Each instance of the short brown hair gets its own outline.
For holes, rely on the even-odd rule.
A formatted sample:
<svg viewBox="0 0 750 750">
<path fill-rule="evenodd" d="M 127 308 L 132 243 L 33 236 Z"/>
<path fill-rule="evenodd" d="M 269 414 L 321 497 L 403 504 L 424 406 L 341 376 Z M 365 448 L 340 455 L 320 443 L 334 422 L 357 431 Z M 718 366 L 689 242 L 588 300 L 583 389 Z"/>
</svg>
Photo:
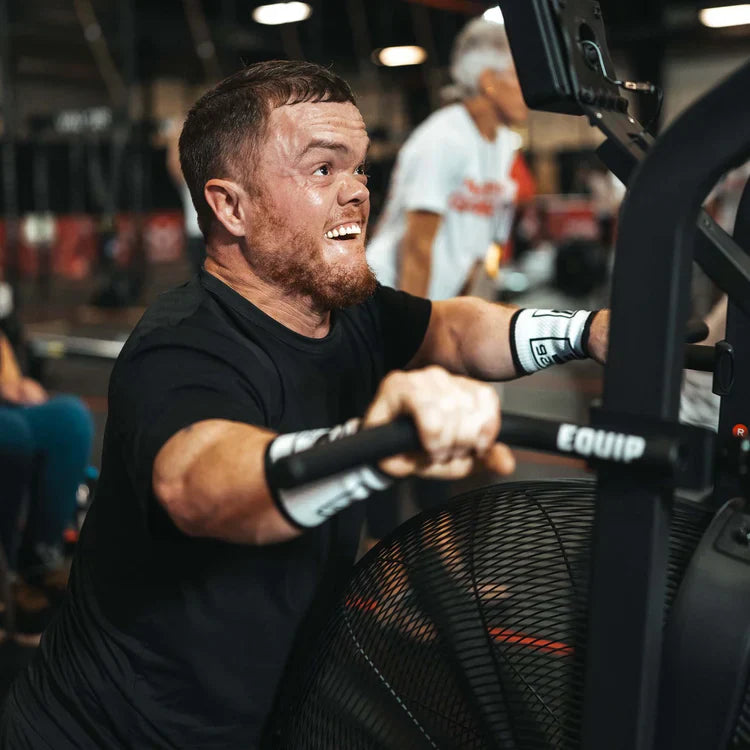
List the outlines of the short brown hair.
<svg viewBox="0 0 750 750">
<path fill-rule="evenodd" d="M 324 67 L 309 62 L 273 60 L 251 65 L 226 78 L 201 97 L 190 110 L 185 121 L 179 141 L 180 165 L 198 215 L 198 221 L 204 237 L 208 237 L 213 218 L 213 212 L 204 198 L 204 186 L 209 179 L 217 177 L 241 177 L 248 188 L 252 187 L 248 182 L 252 168 L 239 176 L 232 163 L 240 150 L 243 155 L 250 158 L 264 136 L 270 114 L 276 107 L 307 102 L 350 102 L 356 105 L 355 97 L 345 81 Z"/>
</svg>

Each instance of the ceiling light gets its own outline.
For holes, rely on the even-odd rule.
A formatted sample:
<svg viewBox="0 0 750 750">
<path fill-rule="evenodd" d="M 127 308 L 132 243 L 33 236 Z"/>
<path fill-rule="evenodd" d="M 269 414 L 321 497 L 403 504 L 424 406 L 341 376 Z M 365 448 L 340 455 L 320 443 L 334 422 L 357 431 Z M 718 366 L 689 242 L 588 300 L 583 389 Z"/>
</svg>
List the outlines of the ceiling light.
<svg viewBox="0 0 750 750">
<path fill-rule="evenodd" d="M 718 28 L 750 24 L 750 4 L 744 4 L 742 5 L 737 5 L 707 8 L 700 11 L 700 20 L 706 26 L 713 28 Z"/>
<path fill-rule="evenodd" d="M 484 20 L 492 22 L 499 24 L 504 24 L 504 18 L 500 6 L 495 6 L 485 11 L 483 15 Z"/>
<path fill-rule="evenodd" d="M 420 64 L 426 60 L 427 54 L 423 47 L 413 46 L 396 46 L 383 48 L 375 53 L 375 57 L 378 62 L 384 66 L 393 67 Z"/>
<path fill-rule="evenodd" d="M 312 10 L 311 6 L 307 3 L 303 2 L 281 2 L 256 7 L 252 14 L 253 20 L 260 24 L 271 25 L 277 25 L 296 22 L 303 21 L 310 17 Z"/>
</svg>

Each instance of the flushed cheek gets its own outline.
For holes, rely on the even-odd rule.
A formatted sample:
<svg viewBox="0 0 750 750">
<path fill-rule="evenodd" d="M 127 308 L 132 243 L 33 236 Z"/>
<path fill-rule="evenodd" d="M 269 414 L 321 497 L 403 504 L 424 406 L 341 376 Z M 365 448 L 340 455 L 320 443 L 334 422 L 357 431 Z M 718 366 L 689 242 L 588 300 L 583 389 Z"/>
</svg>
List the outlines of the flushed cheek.
<svg viewBox="0 0 750 750">
<path fill-rule="evenodd" d="M 308 223 L 308 227 L 312 232 L 314 226 L 316 231 L 320 230 L 322 232 L 328 222 L 330 212 L 328 203 L 318 191 L 308 190 L 289 203 L 290 209 L 301 220 Z"/>
<path fill-rule="evenodd" d="M 282 204 L 286 210 L 290 210 L 290 207 L 297 212 L 301 211 L 304 212 L 306 208 L 312 211 L 321 210 L 326 202 L 325 194 L 319 188 L 302 179 L 295 178 L 288 181 L 283 179 L 277 194 L 276 202 Z"/>
<path fill-rule="evenodd" d="M 297 200 L 301 200 L 310 205 L 310 206 L 321 207 L 326 203 L 326 194 L 318 187 L 305 183 L 298 184 L 299 191 L 297 195 Z"/>
</svg>

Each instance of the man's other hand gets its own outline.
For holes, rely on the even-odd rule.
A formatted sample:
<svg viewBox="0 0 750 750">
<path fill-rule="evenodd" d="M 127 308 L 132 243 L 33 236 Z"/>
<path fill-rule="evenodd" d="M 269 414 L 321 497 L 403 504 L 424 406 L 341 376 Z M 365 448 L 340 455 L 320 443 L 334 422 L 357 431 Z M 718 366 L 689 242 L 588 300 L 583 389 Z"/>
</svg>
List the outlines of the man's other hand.
<svg viewBox="0 0 750 750">
<path fill-rule="evenodd" d="M 498 395 L 491 385 L 460 376 L 451 375 L 441 367 L 433 366 L 424 369 L 407 372 L 393 372 L 384 379 L 364 419 L 363 427 L 374 427 L 391 421 L 400 414 L 408 414 L 414 419 L 423 448 L 422 452 L 399 455 L 379 462 L 379 467 L 391 476 L 401 477 L 413 474 L 428 478 L 456 479 L 464 477 L 480 466 L 502 475 L 511 474 L 515 468 L 515 459 L 507 446 L 496 442 L 500 426 L 500 404 Z"/>
</svg>

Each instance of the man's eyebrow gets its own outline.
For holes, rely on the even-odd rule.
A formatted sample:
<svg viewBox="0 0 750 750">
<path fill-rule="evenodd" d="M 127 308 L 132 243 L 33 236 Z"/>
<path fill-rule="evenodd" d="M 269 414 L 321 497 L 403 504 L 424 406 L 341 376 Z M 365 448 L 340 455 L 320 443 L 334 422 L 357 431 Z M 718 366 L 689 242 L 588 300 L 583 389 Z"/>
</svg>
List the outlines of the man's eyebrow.
<svg viewBox="0 0 750 750">
<path fill-rule="evenodd" d="M 350 154 L 350 147 L 343 142 L 329 139 L 314 139 L 308 143 L 300 155 L 301 158 L 311 151 L 316 149 L 337 151 L 346 155 Z M 370 143 L 368 138 L 366 151 L 369 151 Z"/>
</svg>

